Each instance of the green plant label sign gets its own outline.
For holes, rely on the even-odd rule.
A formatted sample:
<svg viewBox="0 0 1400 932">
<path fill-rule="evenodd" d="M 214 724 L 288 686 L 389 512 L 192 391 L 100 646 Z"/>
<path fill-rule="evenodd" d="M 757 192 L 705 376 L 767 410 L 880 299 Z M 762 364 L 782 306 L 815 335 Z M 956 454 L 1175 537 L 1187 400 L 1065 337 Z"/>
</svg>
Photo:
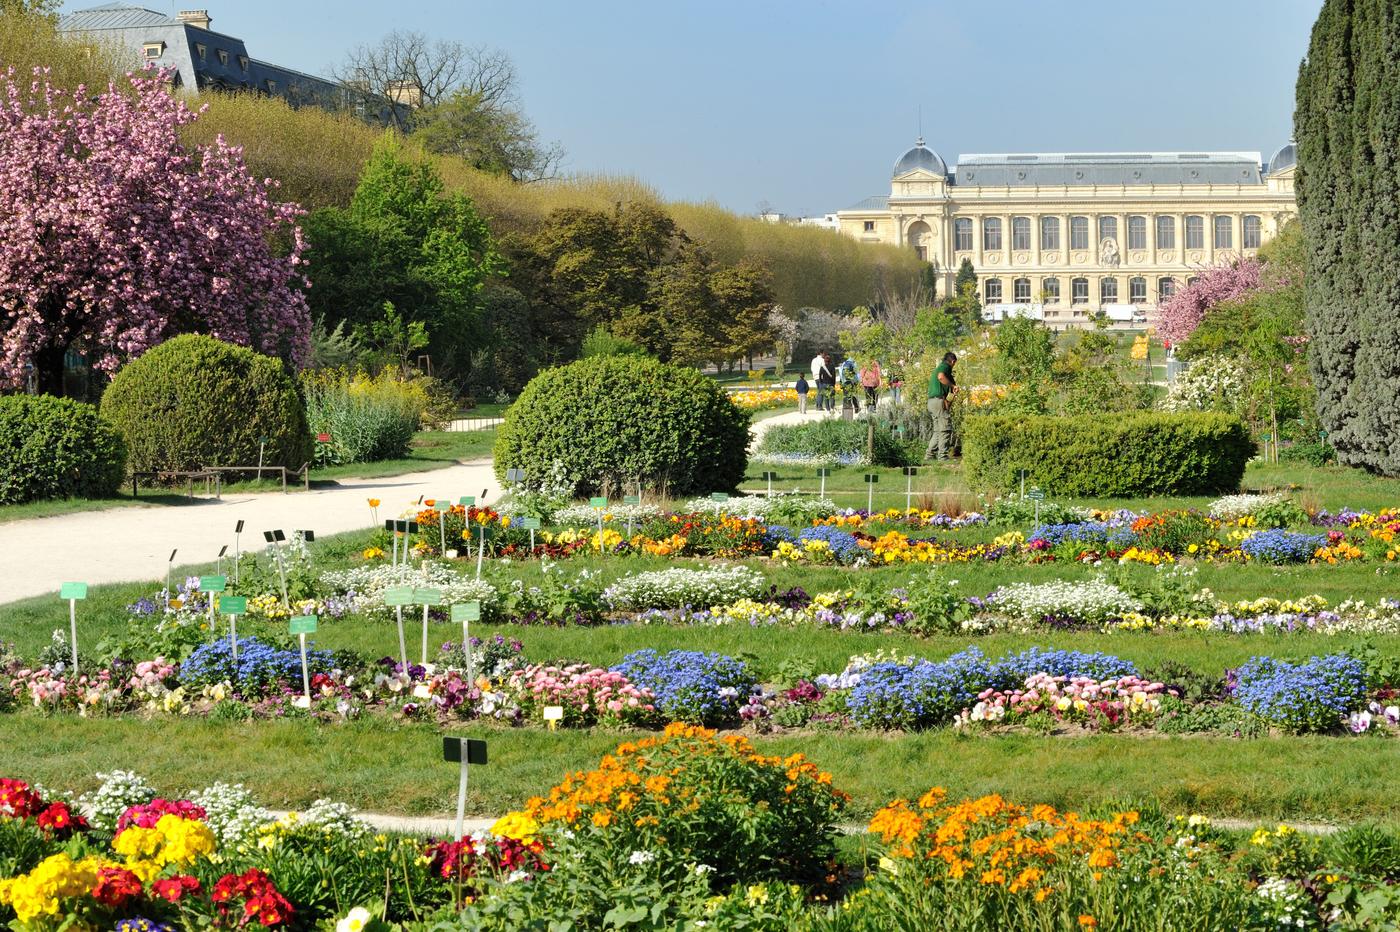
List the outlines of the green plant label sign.
<svg viewBox="0 0 1400 932">
<path fill-rule="evenodd" d="M 426 588 L 418 588 L 413 591 L 414 603 L 422 605 L 440 605 L 442 602 L 442 593 L 440 589 Z"/>
<path fill-rule="evenodd" d="M 290 619 L 289 624 L 289 633 L 295 635 L 301 635 L 315 633 L 317 629 L 318 617 L 314 615 L 295 617 Z"/>
<path fill-rule="evenodd" d="M 387 587 L 382 595 L 385 606 L 401 606 L 413 604 L 414 592 L 413 588 L 409 586 Z"/>
<path fill-rule="evenodd" d="M 222 592 L 227 588 L 227 577 L 223 575 L 200 576 L 199 587 L 199 591 L 211 593 Z"/>
<path fill-rule="evenodd" d="M 762 475 L 762 479 L 765 481 L 774 481 L 780 479 L 777 473 L 770 471 L 765 471 Z"/>
<path fill-rule="evenodd" d="M 521 527 L 525 530 L 539 530 L 542 525 L 541 519 L 537 517 L 523 517 L 521 520 Z"/>
<path fill-rule="evenodd" d="M 507 482 L 518 483 L 525 481 L 525 471 L 520 468 L 511 468 L 507 470 L 506 476 Z"/>
<path fill-rule="evenodd" d="M 879 474 L 864 474 L 864 481 L 868 484 L 877 484 L 879 481 Z"/>
<path fill-rule="evenodd" d="M 88 584 L 84 582 L 66 582 L 61 585 L 60 594 L 61 599 L 68 600 L 83 600 L 87 599 Z"/>
<path fill-rule="evenodd" d="M 1036 487 L 1034 487 L 1027 491 L 1026 496 L 1027 499 L 1035 501 L 1042 501 L 1046 498 L 1044 491 Z"/>
<path fill-rule="evenodd" d="M 831 469 L 826 467 L 819 467 L 817 470 L 817 475 L 820 477 L 829 477 L 831 474 Z"/>
<path fill-rule="evenodd" d="M 450 502 L 446 499 L 436 499 L 434 505 L 435 510 L 442 512 L 448 512 L 452 506 Z"/>
<path fill-rule="evenodd" d="M 626 505 L 641 505 L 641 497 L 638 495 L 625 495 L 622 502 Z"/>
<path fill-rule="evenodd" d="M 710 495 L 711 501 L 720 502 L 724 502 L 729 500 L 729 494 L 722 492 L 715 492 Z"/>
<path fill-rule="evenodd" d="M 920 467 L 904 467 L 903 471 L 906 476 L 917 476 Z"/>
<path fill-rule="evenodd" d="M 450 737 L 445 736 L 443 740 L 443 755 L 445 761 L 478 765 L 487 765 L 487 746 L 484 740 Z"/>
<path fill-rule="evenodd" d="M 473 601 L 451 605 L 451 618 L 453 622 L 468 622 L 480 620 L 480 601 Z"/>
<path fill-rule="evenodd" d="M 474 506 L 476 501 L 474 496 L 462 496 L 459 500 L 458 504 L 464 507 L 470 507 Z"/>
<path fill-rule="evenodd" d="M 607 498 L 602 496 L 597 496 L 590 498 L 589 503 L 591 507 L 598 508 L 603 508 L 607 506 Z"/>
<path fill-rule="evenodd" d="M 218 601 L 218 611 L 227 615 L 243 615 L 247 613 L 247 598 L 242 596 L 221 596 Z"/>
</svg>

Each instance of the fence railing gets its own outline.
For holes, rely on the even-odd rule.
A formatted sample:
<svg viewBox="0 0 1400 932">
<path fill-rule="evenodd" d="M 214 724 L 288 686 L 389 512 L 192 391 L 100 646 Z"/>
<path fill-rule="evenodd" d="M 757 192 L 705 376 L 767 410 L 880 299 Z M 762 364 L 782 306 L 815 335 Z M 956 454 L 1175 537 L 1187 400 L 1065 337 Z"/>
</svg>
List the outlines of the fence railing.
<svg viewBox="0 0 1400 932">
<path fill-rule="evenodd" d="M 452 432 L 460 432 L 475 431 L 495 428 L 504 422 L 504 418 L 498 417 L 479 417 L 475 418 L 461 418 L 450 420 L 445 429 Z"/>
</svg>

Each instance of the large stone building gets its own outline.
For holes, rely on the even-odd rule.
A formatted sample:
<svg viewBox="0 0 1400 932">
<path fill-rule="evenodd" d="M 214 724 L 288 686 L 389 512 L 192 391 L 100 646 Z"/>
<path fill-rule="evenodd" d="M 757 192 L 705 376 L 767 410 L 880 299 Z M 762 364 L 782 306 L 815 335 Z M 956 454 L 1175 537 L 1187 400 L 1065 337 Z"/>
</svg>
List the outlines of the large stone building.
<svg viewBox="0 0 1400 932">
<path fill-rule="evenodd" d="M 952 169 L 920 140 L 895 163 L 890 196 L 872 197 L 838 213 L 841 232 L 863 241 L 908 246 L 938 269 L 941 294 L 947 294 L 962 260 L 969 259 L 977 272 L 979 292 L 990 320 L 1018 314 L 1039 317 L 1056 328 L 1085 323 L 1101 310 L 1116 321 L 1151 321 L 1159 302 L 1209 265 L 1253 254 L 1295 213 L 1293 144 L 1282 147 L 1265 166 L 1256 152 L 1027 154 L 963 155 Z"/>
<path fill-rule="evenodd" d="M 212 30 L 212 19 L 206 10 L 189 10 L 170 15 L 119 1 L 73 12 L 62 19 L 60 28 L 66 33 L 118 46 L 128 54 L 133 68 L 149 66 L 173 70 L 175 84 L 193 95 L 205 91 L 247 92 L 284 98 L 293 106 L 312 105 L 332 110 L 352 109 L 371 122 L 389 123 L 391 107 L 405 108 L 405 101 L 392 102 L 340 83 L 252 57 L 242 39 Z"/>
</svg>

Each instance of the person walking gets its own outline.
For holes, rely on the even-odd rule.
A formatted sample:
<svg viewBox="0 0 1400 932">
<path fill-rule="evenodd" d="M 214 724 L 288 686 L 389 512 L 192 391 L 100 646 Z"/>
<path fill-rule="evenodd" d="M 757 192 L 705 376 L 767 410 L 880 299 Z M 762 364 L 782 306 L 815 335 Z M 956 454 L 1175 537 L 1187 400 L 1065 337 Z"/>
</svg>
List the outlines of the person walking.
<svg viewBox="0 0 1400 932">
<path fill-rule="evenodd" d="M 897 365 L 890 370 L 888 377 L 888 383 L 890 390 L 891 402 L 897 408 L 901 399 L 904 382 L 901 367 Z"/>
<path fill-rule="evenodd" d="M 860 413 L 860 403 L 858 391 L 858 377 L 856 364 L 853 358 L 848 356 L 841 364 L 838 375 L 843 397 L 843 410 L 848 406 L 852 408 L 854 413 Z"/>
<path fill-rule="evenodd" d="M 878 396 L 882 378 L 882 371 L 878 360 L 872 359 L 860 372 L 860 384 L 864 389 L 867 406 L 873 411 L 877 408 Z"/>
<path fill-rule="evenodd" d="M 928 392 L 928 409 L 933 421 L 932 432 L 925 454 L 925 460 L 931 459 L 948 460 L 952 447 L 952 433 L 951 400 L 957 389 L 953 370 L 958 358 L 954 352 L 946 352 L 930 380 Z"/>
<path fill-rule="evenodd" d="M 816 405 L 819 412 L 825 409 L 827 398 L 827 386 L 826 377 L 829 373 L 829 365 L 825 353 L 818 353 L 813 358 L 810 365 L 812 380 L 816 387 Z"/>
<path fill-rule="evenodd" d="M 800 374 L 795 385 L 795 389 L 798 401 L 798 414 L 805 414 L 807 409 L 808 394 L 810 390 L 810 386 L 806 379 L 805 374 Z"/>
<path fill-rule="evenodd" d="M 819 400 L 824 402 L 824 409 L 828 411 L 834 411 L 835 405 L 835 375 L 831 365 L 831 358 L 829 353 L 822 353 L 819 358 L 821 362 L 820 372 L 818 378 L 818 392 Z M 819 410 L 823 410 L 823 405 L 819 403 Z"/>
</svg>

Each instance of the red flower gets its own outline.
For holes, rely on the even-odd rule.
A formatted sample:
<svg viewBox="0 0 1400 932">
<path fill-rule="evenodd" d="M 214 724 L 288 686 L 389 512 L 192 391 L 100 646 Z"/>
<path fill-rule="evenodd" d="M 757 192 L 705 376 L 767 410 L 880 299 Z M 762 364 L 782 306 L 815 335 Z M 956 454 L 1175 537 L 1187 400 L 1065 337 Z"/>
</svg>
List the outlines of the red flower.
<svg viewBox="0 0 1400 932">
<path fill-rule="evenodd" d="M 264 872 L 253 867 L 240 875 L 226 874 L 218 880 L 211 895 L 211 901 L 224 905 L 235 899 L 243 899 L 242 924 L 256 918 L 260 925 L 268 927 L 279 925 L 289 920 L 293 914 L 292 905 L 279 892 Z M 228 908 L 221 905 L 221 911 L 227 916 Z"/>
<path fill-rule="evenodd" d="M 132 872 L 124 868 L 104 867 L 98 871 L 97 880 L 92 892 L 92 897 L 100 903 L 114 908 L 121 907 L 130 900 L 141 895 L 143 887 L 140 879 Z"/>
<path fill-rule="evenodd" d="M 192 820 L 205 820 L 206 814 L 204 809 L 187 800 L 172 801 L 161 798 L 155 798 L 150 803 L 128 807 L 119 818 L 117 826 L 118 833 L 122 830 L 133 825 L 143 828 L 153 828 L 162 816 L 171 814 Z"/>
<path fill-rule="evenodd" d="M 21 819 L 33 816 L 43 808 L 42 798 L 24 781 L 5 778 L 0 778 L 0 815 Z"/>
<path fill-rule="evenodd" d="M 202 884 L 195 878 L 188 875 L 176 875 L 171 877 L 157 880 L 153 883 L 151 889 L 154 894 L 172 903 L 178 902 L 187 895 L 199 894 Z"/>
</svg>

